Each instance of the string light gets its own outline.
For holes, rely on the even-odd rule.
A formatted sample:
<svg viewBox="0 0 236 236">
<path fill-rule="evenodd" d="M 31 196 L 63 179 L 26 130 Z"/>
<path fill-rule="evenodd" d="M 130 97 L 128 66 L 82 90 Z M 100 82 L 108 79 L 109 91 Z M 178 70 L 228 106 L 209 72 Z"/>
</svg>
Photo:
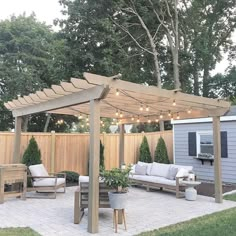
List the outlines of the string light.
<svg viewBox="0 0 236 236">
<path fill-rule="evenodd" d="M 159 120 L 159 119 L 156 118 L 155 122 L 157 122 L 158 124 Z"/>
<path fill-rule="evenodd" d="M 162 119 L 163 119 L 163 116 L 161 112 L 159 118 Z"/>
<path fill-rule="evenodd" d="M 175 118 L 180 119 L 180 117 L 179 113 L 177 113 L 177 117 Z"/>
<path fill-rule="evenodd" d="M 146 111 L 149 111 L 149 106 L 146 106 Z"/>
<path fill-rule="evenodd" d="M 171 121 L 173 121 L 173 115 L 171 115 Z"/>
<path fill-rule="evenodd" d="M 173 104 L 171 105 L 176 106 L 176 102 L 177 101 L 173 100 Z"/>
<path fill-rule="evenodd" d="M 84 128 L 84 126 L 85 125 L 81 124 L 81 128 Z"/>
<path fill-rule="evenodd" d="M 102 123 L 102 127 L 106 126 L 104 125 L 106 124 Z"/>
<path fill-rule="evenodd" d="M 81 114 L 79 113 L 78 117 L 77 115 L 78 119 L 82 119 L 83 118 Z"/>
<path fill-rule="evenodd" d="M 143 111 L 143 105 L 141 103 L 140 107 L 140 111 Z"/>
<path fill-rule="evenodd" d="M 168 114 L 169 118 L 171 115 L 171 111 L 169 111 Z"/>
<path fill-rule="evenodd" d="M 119 96 L 119 91 L 120 90 L 116 89 L 116 96 Z"/>
<path fill-rule="evenodd" d="M 138 116 L 137 120 L 138 124 L 140 122 L 140 118 Z"/>
<path fill-rule="evenodd" d="M 123 117 L 123 113 L 121 111 L 119 116 L 120 116 L 121 119 Z"/>
<path fill-rule="evenodd" d="M 88 116 L 87 115 L 86 122 L 90 121 L 89 120 Z"/>
<path fill-rule="evenodd" d="M 118 110 L 117 109 L 115 114 L 116 114 L 117 117 L 119 114 Z"/>
<path fill-rule="evenodd" d="M 148 123 L 151 123 L 150 117 L 148 120 Z"/>
<path fill-rule="evenodd" d="M 100 123 L 103 124 L 103 121 L 101 119 Z"/>
<path fill-rule="evenodd" d="M 87 121 L 86 125 L 89 126 L 89 123 Z"/>
<path fill-rule="evenodd" d="M 134 116 L 132 116 L 131 120 L 134 121 Z"/>
<path fill-rule="evenodd" d="M 192 110 L 190 109 L 188 109 L 188 114 L 191 114 Z"/>
</svg>

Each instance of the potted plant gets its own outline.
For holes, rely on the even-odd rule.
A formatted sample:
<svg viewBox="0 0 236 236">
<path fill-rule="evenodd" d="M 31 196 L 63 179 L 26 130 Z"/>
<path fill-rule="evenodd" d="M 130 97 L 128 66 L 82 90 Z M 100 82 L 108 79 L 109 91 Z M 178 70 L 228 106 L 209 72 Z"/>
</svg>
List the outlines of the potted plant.
<svg viewBox="0 0 236 236">
<path fill-rule="evenodd" d="M 129 177 L 130 167 L 125 168 L 127 169 L 122 169 L 114 168 L 111 170 L 102 170 L 100 174 L 101 177 L 105 184 L 113 190 L 109 192 L 108 193 L 109 199 L 111 207 L 111 208 L 116 209 L 125 209 L 127 200 L 127 194 L 129 183 Z"/>
</svg>

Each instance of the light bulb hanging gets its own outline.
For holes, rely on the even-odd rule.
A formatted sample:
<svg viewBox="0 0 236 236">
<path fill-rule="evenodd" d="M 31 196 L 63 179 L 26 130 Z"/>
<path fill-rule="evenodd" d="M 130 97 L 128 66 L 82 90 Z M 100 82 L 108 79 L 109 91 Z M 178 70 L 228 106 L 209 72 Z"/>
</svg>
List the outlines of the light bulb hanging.
<svg viewBox="0 0 236 236">
<path fill-rule="evenodd" d="M 146 106 L 146 111 L 149 111 L 149 106 Z"/>
<path fill-rule="evenodd" d="M 138 124 L 140 122 L 140 118 L 138 116 L 137 120 Z"/>
<path fill-rule="evenodd" d="M 169 111 L 168 114 L 169 117 L 171 117 L 171 111 Z"/>
<path fill-rule="evenodd" d="M 162 119 L 163 119 L 163 116 L 161 112 L 159 118 Z"/>
<path fill-rule="evenodd" d="M 192 109 L 190 109 L 192 108 L 188 109 L 188 114 L 191 114 L 192 113 Z"/>
<path fill-rule="evenodd" d="M 159 121 L 159 119 L 157 119 L 154 121 L 158 123 Z"/>
<path fill-rule="evenodd" d="M 120 90 L 116 89 L 116 96 L 119 96 L 119 91 Z"/>
<path fill-rule="evenodd" d="M 123 117 L 123 113 L 121 111 L 119 116 L 120 116 L 121 119 Z"/>
<path fill-rule="evenodd" d="M 151 119 L 149 117 L 148 122 L 149 123 L 151 123 Z"/>
<path fill-rule="evenodd" d="M 175 118 L 180 119 L 180 117 L 179 113 L 177 113 L 177 117 Z"/>
<path fill-rule="evenodd" d="M 138 110 L 143 111 L 143 105 L 141 103 L 140 108 L 140 109 Z"/>
<path fill-rule="evenodd" d="M 173 100 L 173 104 L 171 105 L 176 106 L 176 102 L 177 101 Z"/>
<path fill-rule="evenodd" d="M 116 114 L 117 117 L 119 114 L 118 110 L 117 109 L 115 114 Z"/>
<path fill-rule="evenodd" d="M 134 121 L 134 116 L 132 116 L 131 120 Z"/>
</svg>

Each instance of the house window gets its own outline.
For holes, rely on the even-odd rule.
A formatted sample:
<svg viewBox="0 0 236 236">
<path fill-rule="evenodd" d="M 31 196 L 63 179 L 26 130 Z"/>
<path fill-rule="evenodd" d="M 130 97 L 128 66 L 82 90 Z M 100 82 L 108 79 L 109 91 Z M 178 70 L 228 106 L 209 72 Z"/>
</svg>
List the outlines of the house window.
<svg viewBox="0 0 236 236">
<path fill-rule="evenodd" d="M 214 155 L 213 137 L 213 135 L 212 131 L 205 131 L 203 132 L 197 132 L 197 155 L 199 155 L 201 153 Z"/>
</svg>

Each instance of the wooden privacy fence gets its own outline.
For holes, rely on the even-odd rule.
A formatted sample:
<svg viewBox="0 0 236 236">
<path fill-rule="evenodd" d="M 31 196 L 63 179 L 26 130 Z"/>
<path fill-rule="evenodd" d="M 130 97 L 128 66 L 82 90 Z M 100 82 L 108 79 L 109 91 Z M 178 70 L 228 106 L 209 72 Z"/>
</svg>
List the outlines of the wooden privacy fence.
<svg viewBox="0 0 236 236">
<path fill-rule="evenodd" d="M 89 143 L 89 134 L 69 134 L 50 132 L 52 133 L 22 133 L 21 140 L 21 148 L 20 152 L 21 158 L 28 145 L 30 138 L 34 136 L 38 144 L 41 151 L 42 162 L 46 167 L 49 172 L 56 172 L 66 170 L 75 171 L 82 175 L 88 175 Z M 139 157 L 139 148 L 144 135 L 147 137 L 152 157 L 154 157 L 155 150 L 159 137 L 162 136 L 166 143 L 170 160 L 173 160 L 173 136 L 172 131 L 163 131 L 165 132 L 143 133 L 139 133 L 125 134 L 125 163 L 128 164 L 137 162 Z M 101 134 L 101 140 L 104 145 L 105 165 L 106 169 L 110 169 L 119 166 L 119 134 Z M 11 164 L 13 161 L 13 155 L 14 133 L 4 132 L 0 132 L 0 164 Z"/>
</svg>

